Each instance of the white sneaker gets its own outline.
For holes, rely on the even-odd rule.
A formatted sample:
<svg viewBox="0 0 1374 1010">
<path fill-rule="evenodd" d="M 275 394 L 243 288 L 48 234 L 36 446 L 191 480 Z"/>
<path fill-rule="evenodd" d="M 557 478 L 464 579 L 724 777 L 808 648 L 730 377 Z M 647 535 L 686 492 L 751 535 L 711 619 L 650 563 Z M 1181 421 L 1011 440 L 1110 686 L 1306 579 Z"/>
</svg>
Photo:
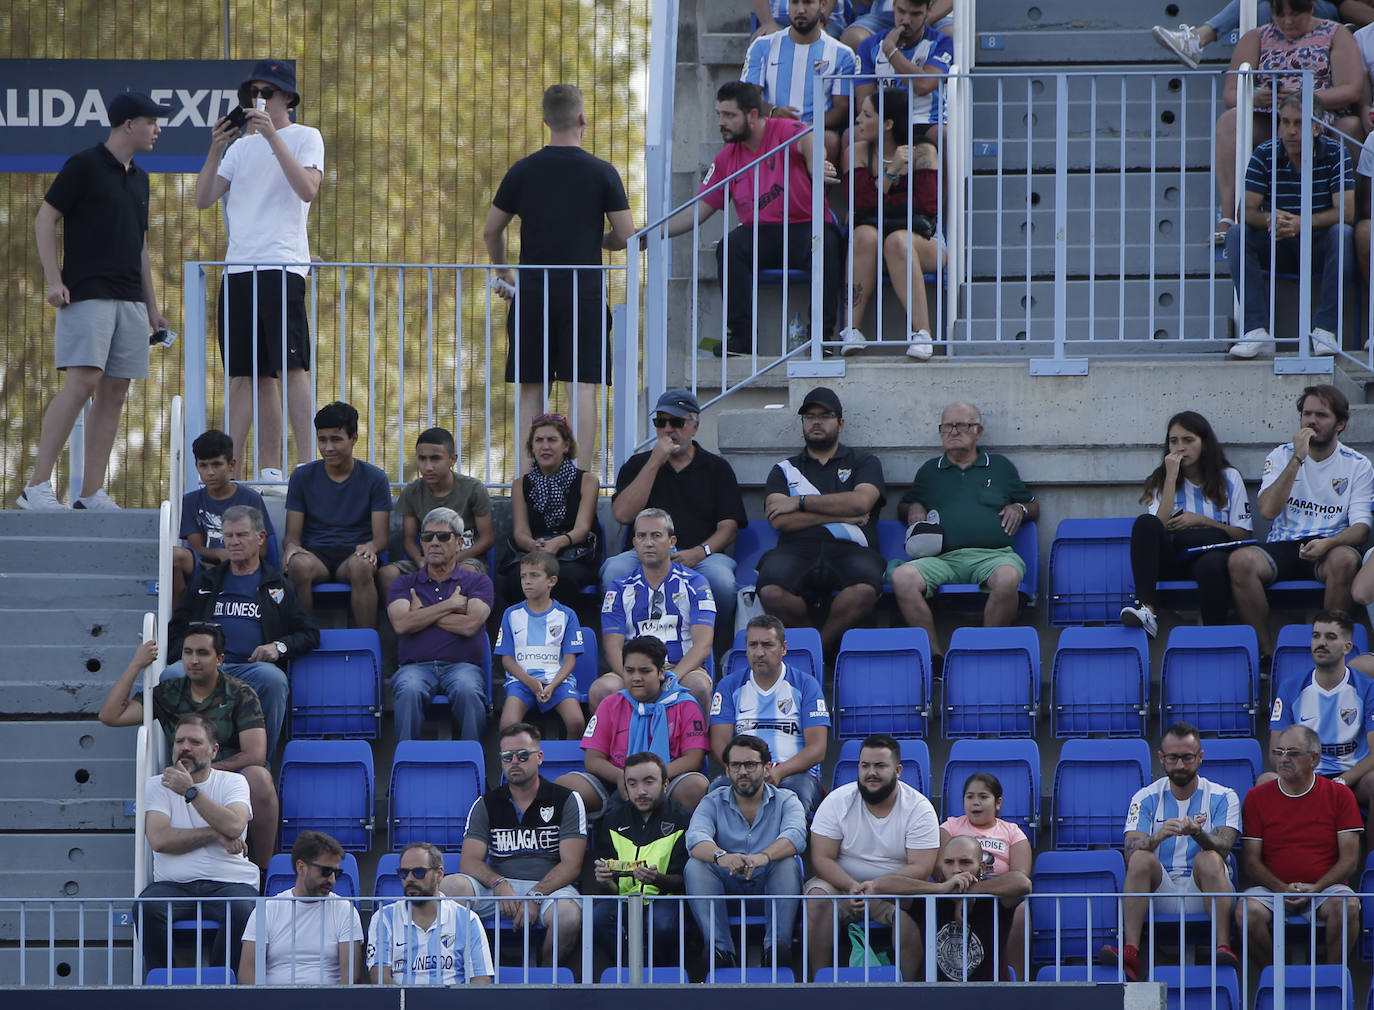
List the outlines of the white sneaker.
<svg viewBox="0 0 1374 1010">
<path fill-rule="evenodd" d="M 1120 619 L 1123 626 L 1143 628 L 1149 638 L 1154 638 L 1157 633 L 1157 618 L 1153 611 L 1142 605 L 1126 606 L 1120 612 Z"/>
<path fill-rule="evenodd" d="M 1228 357 L 1239 359 L 1254 359 L 1267 346 L 1271 343 L 1271 338 L 1268 330 L 1264 328 L 1256 328 L 1246 332 L 1241 340 L 1231 345 L 1228 351 Z"/>
<path fill-rule="evenodd" d="M 67 511 L 68 509 L 56 496 L 50 480 L 36 485 L 29 485 L 24 488 L 17 500 L 17 505 L 20 509 L 36 511 Z"/>
<path fill-rule="evenodd" d="M 1340 348 L 1340 341 L 1333 332 L 1322 328 L 1314 328 L 1310 335 L 1312 354 L 1316 356 L 1334 356 Z"/>
<path fill-rule="evenodd" d="M 841 342 L 840 353 L 845 357 L 862 351 L 867 343 L 866 337 L 859 329 L 852 327 L 846 327 L 840 331 L 839 335 Z"/>
<path fill-rule="evenodd" d="M 1155 26 L 1152 30 L 1152 35 L 1159 44 L 1170 51 L 1178 59 L 1191 69 L 1197 69 L 1202 56 L 1202 48 L 1196 29 L 1186 24 L 1180 24 L 1177 30 L 1168 29 L 1161 26 Z"/>
<path fill-rule="evenodd" d="M 282 470 L 274 468 L 262 468 L 261 473 L 261 481 L 276 483 L 284 480 L 284 475 Z"/>
<path fill-rule="evenodd" d="M 78 510 L 101 511 L 117 511 L 122 509 L 110 497 L 102 487 L 92 494 L 77 498 L 73 503 L 72 508 Z"/>
<path fill-rule="evenodd" d="M 922 361 L 929 360 L 933 355 L 933 346 L 929 331 L 923 329 L 912 332 L 909 337 L 905 355 L 915 360 Z"/>
</svg>

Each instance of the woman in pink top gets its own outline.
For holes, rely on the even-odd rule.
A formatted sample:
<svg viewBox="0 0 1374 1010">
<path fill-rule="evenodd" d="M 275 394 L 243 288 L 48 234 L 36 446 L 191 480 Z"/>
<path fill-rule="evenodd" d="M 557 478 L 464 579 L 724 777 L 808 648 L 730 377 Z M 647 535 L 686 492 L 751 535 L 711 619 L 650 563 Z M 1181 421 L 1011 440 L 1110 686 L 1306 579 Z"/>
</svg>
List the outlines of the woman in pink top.
<svg viewBox="0 0 1374 1010">
<path fill-rule="evenodd" d="M 1024 957 L 1025 903 L 1021 898 L 1031 890 L 1032 848 L 1020 826 L 997 817 L 1002 805 L 1003 791 L 999 780 L 990 773 L 976 772 L 969 776 L 963 787 L 964 816 L 947 818 L 940 828 L 941 849 L 952 837 L 967 835 L 977 839 L 983 851 L 983 879 L 996 879 L 997 885 L 986 889 L 1000 894 L 1003 909 L 1013 909 L 1002 943 L 1003 966 L 1012 971 L 1016 980 L 1025 981 Z"/>
<path fill-rule="evenodd" d="M 1254 140 L 1257 146 L 1271 137 L 1271 111 L 1284 93 L 1301 88 L 1300 70 L 1313 71 L 1313 113 L 1344 133 L 1359 139 L 1364 134 L 1356 108 L 1361 100 L 1365 70 L 1356 41 L 1347 27 L 1313 15 L 1313 0 L 1273 0 L 1272 22 L 1247 32 L 1235 46 L 1222 97 L 1227 108 L 1216 124 L 1216 172 L 1221 216 L 1215 238 L 1220 245 L 1228 229 L 1235 224 L 1237 181 L 1234 176 L 1236 144 L 1236 106 L 1240 77 L 1235 73 L 1243 62 L 1257 70 L 1295 73 L 1277 78 L 1277 94 L 1268 78 L 1253 78 Z"/>
</svg>

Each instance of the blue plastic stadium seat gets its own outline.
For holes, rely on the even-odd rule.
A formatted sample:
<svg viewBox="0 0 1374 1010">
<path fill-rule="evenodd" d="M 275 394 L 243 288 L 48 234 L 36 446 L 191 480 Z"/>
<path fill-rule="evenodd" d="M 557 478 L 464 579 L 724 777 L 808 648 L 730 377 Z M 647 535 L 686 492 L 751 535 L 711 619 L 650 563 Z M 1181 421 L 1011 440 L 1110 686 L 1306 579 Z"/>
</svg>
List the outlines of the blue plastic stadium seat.
<svg viewBox="0 0 1374 1010">
<path fill-rule="evenodd" d="M 571 771 L 580 771 L 585 769 L 584 753 L 580 740 L 558 740 L 546 739 L 539 743 L 544 755 L 540 771 L 541 778 L 554 782 L 558 777 Z"/>
<path fill-rule="evenodd" d="M 1013 547 L 1026 564 L 1026 571 L 1018 587 L 1021 610 L 1035 605 L 1039 575 L 1039 550 L 1038 527 L 1035 521 L 1023 522 L 1014 538 Z M 953 610 L 982 610 L 987 600 L 987 593 L 976 583 L 948 583 L 937 589 L 936 596 L 942 607 Z M 878 526 L 879 550 L 887 561 L 910 561 L 905 548 L 906 525 L 897 520 L 880 520 Z"/>
<path fill-rule="evenodd" d="M 715 968 L 714 978 L 715 984 L 744 984 L 748 985 L 793 983 L 795 979 L 792 970 L 785 966 L 777 966 L 776 971 L 771 964 L 758 966 L 726 968 Z"/>
<path fill-rule="evenodd" d="M 930 650 L 928 635 L 923 628 L 855 629 L 845 631 L 835 663 L 835 722 L 833 732 L 837 739 L 861 738 L 877 731 L 897 737 L 925 737 L 931 709 Z"/>
<path fill-rule="evenodd" d="M 899 743 L 901 748 L 901 779 L 929 798 L 931 785 L 931 770 L 929 750 L 925 741 L 917 739 L 900 739 Z M 862 743 L 860 739 L 850 739 L 843 742 L 833 770 L 831 789 L 857 780 L 858 761 Z"/>
<path fill-rule="evenodd" d="M 398 870 L 401 852 L 387 852 L 379 855 L 372 892 L 374 909 L 404 895 L 403 885 Z M 457 852 L 444 853 L 444 871 L 446 875 L 460 873 L 461 854 Z"/>
<path fill-rule="evenodd" d="M 399 850 L 411 842 L 427 841 L 447 852 L 461 849 L 468 814 L 473 803 L 485 790 L 485 760 L 480 743 L 468 740 L 407 740 L 397 744 L 393 761 L 388 798 L 388 826 L 389 848 Z"/>
<path fill-rule="evenodd" d="M 375 629 L 321 629 L 319 648 L 294 658 L 290 664 L 290 733 L 295 740 L 337 736 L 358 739 L 374 739 L 378 737 L 382 708 L 381 685 L 382 660 L 380 639 Z"/>
<path fill-rule="evenodd" d="M 1166 983 L 1166 1010 L 1179 1010 L 1183 1008 L 1212 1008 L 1215 989 L 1215 1010 L 1244 1010 L 1241 1000 L 1238 976 L 1235 969 L 1227 966 L 1217 966 L 1214 985 L 1211 964 L 1183 966 L 1156 964 L 1151 975 L 1151 981 Z"/>
<path fill-rule="evenodd" d="M 778 534 L 767 520 L 751 520 L 745 527 L 739 530 L 734 546 L 737 585 L 742 588 L 755 584 L 758 562 L 765 553 L 778 544 Z"/>
<path fill-rule="evenodd" d="M 1093 964 L 1047 964 L 1038 969 L 1034 981 L 1039 982 L 1083 982 L 1090 981 L 1096 983 L 1124 983 L 1126 980 L 1119 967 Z"/>
<path fill-rule="evenodd" d="M 1009 627 L 995 628 L 965 627 L 954 630 L 945 658 L 943 715 L 944 735 L 951 739 L 991 734 L 1004 738 L 1034 736 L 1040 692 L 1040 647 L 1038 633 L 1031 627 Z"/>
<path fill-rule="evenodd" d="M 1248 737 L 1254 735 L 1254 718 L 1258 696 L 1259 659 L 1257 638 L 1253 629 L 1244 625 L 1206 627 L 1178 626 L 1170 633 L 1161 664 L 1160 684 L 1161 704 L 1161 725 L 1166 726 L 1181 720 L 1192 724 L 1205 735 Z"/>
<path fill-rule="evenodd" d="M 1065 519 L 1059 523 L 1051 548 L 1049 565 L 1050 623 L 1058 626 L 1094 623 L 1117 624 L 1121 607 L 1129 603 L 1135 591 L 1129 558 L 1130 533 L 1135 517 L 1096 519 Z"/>
<path fill-rule="evenodd" d="M 145 979 L 145 985 L 156 986 L 227 985 L 236 985 L 236 976 L 233 970 L 224 966 L 204 966 L 194 967 L 157 968 L 149 970 Z"/>
<path fill-rule="evenodd" d="M 1124 886 L 1125 866 L 1121 852 L 1114 850 L 1080 852 L 1044 851 L 1035 857 L 1032 874 L 1033 893 L 1028 899 L 1028 916 L 1031 933 L 1031 960 L 1036 963 L 1081 960 L 1091 962 L 1103 944 L 1115 942 L 1118 916 L 1118 897 Z M 1076 898 L 1056 897 L 1062 895 L 1111 895 Z"/>
<path fill-rule="evenodd" d="M 1051 677 L 1052 732 L 1058 738 L 1098 735 L 1135 738 L 1144 736 L 1147 716 L 1150 667 L 1147 636 L 1141 628 L 1107 627 L 1067 627 L 1061 633 L 1055 655 Z"/>
<path fill-rule="evenodd" d="M 1125 812 L 1133 794 L 1150 781 L 1151 755 L 1149 745 L 1143 740 L 1067 740 L 1056 767 L 1053 793 L 1056 848 L 1063 850 L 1102 846 L 1121 847 L 1124 843 Z"/>
<path fill-rule="evenodd" d="M 1366 898 L 1361 900 L 1361 928 L 1358 940 L 1358 951 L 1361 958 L 1367 961 L 1374 958 L 1374 899 Z M 1363 894 L 1374 893 L 1374 852 L 1371 852 L 1366 858 L 1359 882 L 1358 893 Z"/>
<path fill-rule="evenodd" d="M 375 774 L 371 746 L 362 740 L 292 740 L 285 746 L 279 778 L 281 813 L 280 849 L 288 852 L 302 830 L 312 829 L 331 834 L 346 851 L 366 851 L 371 848 L 374 825 Z"/>
<path fill-rule="evenodd" d="M 689 980 L 686 970 L 679 966 L 650 966 L 646 965 L 644 969 L 644 984 L 687 984 Z M 600 984 L 628 984 L 629 972 L 625 966 L 610 965 L 604 970 L 599 980 Z"/>
<path fill-rule="evenodd" d="M 1287 965 L 1282 975 L 1286 1010 L 1354 1010 L 1354 984 L 1348 969 L 1338 964 L 1320 964 L 1315 966 L 1303 965 Z M 1255 996 L 1254 1010 L 1273 1010 L 1276 970 L 1271 964 L 1262 970 Z"/>
<path fill-rule="evenodd" d="M 560 965 L 556 967 L 527 965 L 501 965 L 496 970 L 496 985 L 520 985 L 525 984 L 536 985 L 575 985 L 575 978 L 571 968 L 565 965 Z"/>
<path fill-rule="evenodd" d="M 868 965 L 866 966 L 854 966 L 826 967 L 818 969 L 813 980 L 817 983 L 828 983 L 837 982 L 849 984 L 871 982 L 902 982 L 900 971 L 897 965 Z"/>
<path fill-rule="evenodd" d="M 1242 803 L 1246 795 L 1264 768 L 1263 753 L 1259 743 L 1253 738 L 1237 739 L 1211 738 L 1202 740 L 1204 756 L 1200 774 L 1212 781 L 1233 789 Z"/>
<path fill-rule="evenodd" d="M 942 800 L 945 817 L 963 816 L 963 786 L 969 775 L 979 771 L 989 772 L 999 779 L 1003 788 L 1003 804 L 999 817 L 1020 825 L 1034 847 L 1041 814 L 1041 758 L 1035 740 L 958 740 L 952 744 L 943 774 Z"/>
<path fill-rule="evenodd" d="M 272 896 L 294 886 L 296 877 L 290 853 L 276 853 L 270 859 L 263 891 L 264 895 Z M 361 892 L 359 884 L 360 875 L 356 857 L 351 853 L 345 853 L 341 862 L 342 873 L 334 880 L 333 893 L 351 899 L 357 898 Z"/>
<path fill-rule="evenodd" d="M 600 657 L 598 640 L 595 631 L 588 627 L 580 626 L 579 633 L 583 651 L 579 655 L 572 675 L 576 678 L 576 694 L 579 701 L 584 704 L 588 703 L 590 686 L 598 678 Z"/>
<path fill-rule="evenodd" d="M 819 632 L 813 627 L 785 628 L 787 652 L 783 663 L 793 668 L 809 674 L 824 684 L 824 666 L 822 658 L 822 647 Z M 732 674 L 749 670 L 745 648 L 746 628 L 736 632 L 730 649 L 721 662 L 721 679 Z"/>
</svg>

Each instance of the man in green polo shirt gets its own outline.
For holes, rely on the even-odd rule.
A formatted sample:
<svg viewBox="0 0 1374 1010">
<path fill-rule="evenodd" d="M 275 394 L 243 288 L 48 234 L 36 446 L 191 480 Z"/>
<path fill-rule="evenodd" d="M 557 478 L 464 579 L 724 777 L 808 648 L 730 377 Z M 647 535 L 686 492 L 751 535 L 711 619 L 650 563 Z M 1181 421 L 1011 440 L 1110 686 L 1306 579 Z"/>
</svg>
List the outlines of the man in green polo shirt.
<svg viewBox="0 0 1374 1010">
<path fill-rule="evenodd" d="M 249 856 L 264 871 L 274 850 L 279 806 L 276 790 L 267 763 L 267 737 L 262 709 L 257 695 L 248 684 L 221 672 L 225 647 L 225 634 L 219 624 L 195 620 L 187 625 L 180 658 L 186 675 L 157 683 L 153 691 L 154 715 L 171 742 L 181 715 L 198 713 L 213 725 L 220 745 L 212 768 L 241 774 L 248 782 L 252 812 L 248 832 Z M 143 669 L 157 657 L 157 642 L 149 639 L 138 647 L 129 665 L 112 686 L 97 716 L 104 725 L 118 727 L 142 725 L 144 711 L 141 695 L 130 697 Z"/>
<path fill-rule="evenodd" d="M 977 407 L 958 401 L 943 409 L 939 431 L 945 454 L 922 464 L 897 509 L 902 523 L 923 522 L 931 510 L 938 511 L 943 533 L 943 551 L 937 555 L 893 563 L 888 573 L 901 613 L 908 625 L 926 629 L 934 657 L 943 657 L 928 599 L 945 583 L 978 583 L 988 594 L 984 615 L 984 627 L 1009 626 L 1018 612 L 1018 586 L 1025 573 L 1025 564 L 1011 546 L 1023 521 L 1038 519 L 1039 506 L 1008 458 L 977 448 L 984 430 Z"/>
</svg>

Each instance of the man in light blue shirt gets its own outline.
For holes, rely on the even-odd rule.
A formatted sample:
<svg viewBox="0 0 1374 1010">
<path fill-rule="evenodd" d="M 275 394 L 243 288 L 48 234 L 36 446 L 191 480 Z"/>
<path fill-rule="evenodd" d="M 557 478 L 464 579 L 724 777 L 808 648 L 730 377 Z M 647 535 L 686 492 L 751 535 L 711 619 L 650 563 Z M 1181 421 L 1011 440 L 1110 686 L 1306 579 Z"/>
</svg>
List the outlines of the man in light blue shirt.
<svg viewBox="0 0 1374 1010">
<path fill-rule="evenodd" d="M 796 857 L 807 844 L 806 822 L 801 803 L 791 791 L 777 789 L 766 781 L 772 764 L 767 744 L 756 736 L 736 735 L 725 748 L 725 764 L 732 786 L 711 791 L 698 805 L 687 830 L 686 843 L 692 857 L 685 867 L 685 882 L 692 914 L 712 948 L 714 967 L 734 967 L 739 963 L 728 923 L 726 903 L 708 899 L 724 895 L 800 895 L 802 880 Z M 773 951 L 774 965 L 790 967 L 792 938 L 799 908 L 797 898 L 773 901 L 763 949 Z"/>
</svg>

